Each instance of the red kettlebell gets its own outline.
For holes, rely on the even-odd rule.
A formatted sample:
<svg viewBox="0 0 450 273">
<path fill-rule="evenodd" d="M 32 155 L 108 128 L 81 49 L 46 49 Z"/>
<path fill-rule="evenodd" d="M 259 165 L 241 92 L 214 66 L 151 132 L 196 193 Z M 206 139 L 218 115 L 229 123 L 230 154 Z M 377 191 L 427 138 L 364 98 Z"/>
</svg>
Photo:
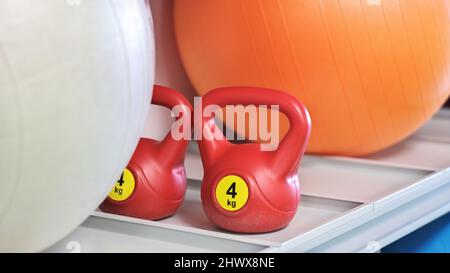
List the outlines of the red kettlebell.
<svg viewBox="0 0 450 273">
<path fill-rule="evenodd" d="M 258 233 L 274 231 L 286 227 L 295 215 L 300 199 L 300 188 L 297 171 L 310 135 L 311 123 L 307 109 L 291 95 L 270 89 L 241 87 L 243 88 L 222 88 L 211 91 L 204 96 L 202 102 L 204 109 L 210 105 L 216 105 L 221 107 L 238 104 L 243 105 L 267 106 L 278 105 L 280 111 L 288 117 L 290 124 L 290 129 L 275 151 L 261 151 L 260 144 L 255 143 L 237 144 L 230 143 L 221 133 L 222 139 L 212 139 L 215 133 L 217 137 L 217 128 L 213 117 L 202 117 L 202 122 L 196 122 L 196 131 L 199 124 L 203 133 L 202 138 L 198 142 L 205 173 L 203 180 L 201 193 L 203 208 L 209 219 L 220 228 L 234 232 L 247 233 Z"/>
<path fill-rule="evenodd" d="M 170 132 L 161 142 L 151 139 L 141 138 L 136 150 L 127 167 L 104 202 L 100 205 L 100 209 L 105 212 L 152 220 L 162 219 L 173 215 L 183 202 L 186 189 L 186 177 L 184 165 L 184 158 L 188 143 L 188 140 L 175 140 Z M 184 117 L 189 117 L 189 127 L 191 124 L 190 120 L 191 118 L 192 108 L 189 102 L 179 93 L 171 89 L 159 86 L 154 86 L 152 104 L 163 106 L 171 109 L 176 106 L 180 106 L 180 114 L 178 118 Z"/>
</svg>

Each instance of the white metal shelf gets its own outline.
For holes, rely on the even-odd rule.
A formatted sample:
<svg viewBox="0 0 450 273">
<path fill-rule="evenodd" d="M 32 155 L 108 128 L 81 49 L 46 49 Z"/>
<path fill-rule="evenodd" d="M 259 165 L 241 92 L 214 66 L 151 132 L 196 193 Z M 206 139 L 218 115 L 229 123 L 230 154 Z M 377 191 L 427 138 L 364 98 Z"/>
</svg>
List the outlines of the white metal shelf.
<svg viewBox="0 0 450 273">
<path fill-rule="evenodd" d="M 378 154 L 365 158 L 351 158 L 306 156 L 299 172 L 303 196 L 297 215 L 288 227 L 277 232 L 251 235 L 225 232 L 217 228 L 209 222 L 202 210 L 199 191 L 203 173 L 199 156 L 194 150 L 188 154 L 186 161 L 187 174 L 190 180 L 185 202 L 175 216 L 159 221 L 148 221 L 104 213 L 97 211 L 70 235 L 46 251 L 53 252 L 67 252 L 67 244 L 72 241 L 80 242 L 81 251 L 95 252 L 112 251 L 139 252 L 293 252 L 374 252 L 450 211 L 450 111 L 443 110 L 414 135 L 402 143 Z"/>
</svg>

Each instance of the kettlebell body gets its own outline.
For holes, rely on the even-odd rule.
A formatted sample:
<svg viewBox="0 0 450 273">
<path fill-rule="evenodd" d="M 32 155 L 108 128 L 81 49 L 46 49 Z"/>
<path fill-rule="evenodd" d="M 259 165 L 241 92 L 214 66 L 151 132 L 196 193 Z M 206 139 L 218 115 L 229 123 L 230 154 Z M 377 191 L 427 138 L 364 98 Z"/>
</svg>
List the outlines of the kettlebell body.
<svg viewBox="0 0 450 273">
<path fill-rule="evenodd" d="M 100 205 L 100 209 L 105 212 L 117 214 L 132 217 L 154 220 L 162 219 L 173 215 L 183 202 L 186 189 L 186 175 L 184 165 L 185 152 L 188 144 L 188 140 L 174 140 L 172 135 L 168 133 L 164 140 L 160 141 L 145 138 L 141 138 L 136 150 L 127 167 L 104 202 Z M 154 104 L 172 108 L 177 105 L 181 105 L 181 113 L 183 117 L 189 118 L 190 124 L 191 107 L 188 101 L 179 93 L 171 89 L 155 85 L 152 103 Z"/>
<path fill-rule="evenodd" d="M 216 105 L 223 107 L 229 104 L 256 105 L 279 105 L 280 111 L 286 114 L 291 124 L 289 132 L 281 142 L 277 150 L 273 151 L 262 151 L 258 143 L 233 144 L 224 138 L 222 140 L 212 139 L 213 132 L 217 129 L 213 118 L 203 118 L 202 127 L 204 137 L 198 142 L 205 172 L 203 180 L 201 193 L 203 208 L 209 219 L 219 227 L 230 231 L 244 233 L 258 233 L 274 231 L 286 227 L 295 215 L 300 199 L 300 185 L 297 172 L 301 158 L 304 153 L 310 133 L 311 122 L 306 108 L 292 96 L 278 91 L 260 88 L 222 88 L 211 91 L 203 99 L 203 107 L 210 105 Z"/>
</svg>

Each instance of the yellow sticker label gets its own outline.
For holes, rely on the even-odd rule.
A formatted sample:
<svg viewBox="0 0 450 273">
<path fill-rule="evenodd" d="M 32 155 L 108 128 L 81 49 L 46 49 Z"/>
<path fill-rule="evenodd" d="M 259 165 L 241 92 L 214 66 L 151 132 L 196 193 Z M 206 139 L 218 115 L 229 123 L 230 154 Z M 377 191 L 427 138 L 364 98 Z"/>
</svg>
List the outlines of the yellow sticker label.
<svg viewBox="0 0 450 273">
<path fill-rule="evenodd" d="M 217 185 L 215 193 L 217 201 L 222 208 L 228 211 L 235 211 L 239 210 L 244 207 L 248 200 L 249 195 L 249 191 L 248 186 L 244 179 L 238 176 L 234 175 L 229 175 L 222 178 Z"/>
<path fill-rule="evenodd" d="M 131 171 L 127 169 L 125 169 L 118 181 L 117 181 L 115 185 L 108 195 L 112 200 L 117 201 L 124 201 L 128 199 L 132 194 L 134 192 L 135 186 L 135 180 L 133 175 Z"/>
</svg>

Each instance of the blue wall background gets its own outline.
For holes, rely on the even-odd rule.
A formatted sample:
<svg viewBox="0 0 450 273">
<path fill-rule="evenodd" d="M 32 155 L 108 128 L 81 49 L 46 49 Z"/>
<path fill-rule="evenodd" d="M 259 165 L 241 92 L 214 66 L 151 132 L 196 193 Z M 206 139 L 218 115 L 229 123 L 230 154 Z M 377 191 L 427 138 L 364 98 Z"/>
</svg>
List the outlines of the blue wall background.
<svg viewBox="0 0 450 273">
<path fill-rule="evenodd" d="M 383 249 L 381 253 L 450 253 L 450 213 L 427 225 Z"/>
</svg>

